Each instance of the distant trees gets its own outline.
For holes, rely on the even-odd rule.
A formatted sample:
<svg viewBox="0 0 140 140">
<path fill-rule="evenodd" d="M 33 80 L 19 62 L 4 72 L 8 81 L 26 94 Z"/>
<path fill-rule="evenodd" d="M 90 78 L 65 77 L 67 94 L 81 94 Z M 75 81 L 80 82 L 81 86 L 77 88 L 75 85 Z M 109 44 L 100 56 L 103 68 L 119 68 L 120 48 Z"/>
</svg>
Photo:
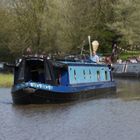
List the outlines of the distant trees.
<svg viewBox="0 0 140 140">
<path fill-rule="evenodd" d="M 62 40 L 60 44 L 61 47 L 64 48 L 66 47 L 69 51 L 75 52 L 77 50 L 78 52 L 79 47 L 81 47 L 83 41 L 86 40 L 88 35 L 91 35 L 92 39 L 96 39 L 100 41 L 101 47 L 101 51 L 108 51 L 108 47 L 110 47 L 116 35 L 117 34 L 113 31 L 109 29 L 111 28 L 107 26 L 107 23 L 115 17 L 111 16 L 113 15 L 113 10 L 112 5 L 113 5 L 115 1 L 109 0 L 108 1 L 104 0 L 75 0 L 68 0 L 70 1 L 59 0 L 59 9 L 60 17 L 59 22 L 60 28 L 59 33 L 60 33 L 58 37 L 60 42 L 60 40 Z"/>
<path fill-rule="evenodd" d="M 23 53 L 26 48 L 30 47 L 35 51 L 36 51 L 41 47 L 43 42 L 42 42 L 44 30 L 43 27 L 44 19 L 44 15 L 46 8 L 46 0 L 12 0 L 11 5 L 11 11 L 13 15 L 14 25 L 15 30 L 14 31 L 14 37 L 13 35 L 11 46 L 10 46 L 13 51 L 19 52 Z"/>
<path fill-rule="evenodd" d="M 0 59 L 7 58 L 7 54 L 8 55 L 16 57 L 20 55 L 25 52 L 26 48 L 30 47 L 35 53 L 40 52 L 53 53 L 57 51 L 60 51 L 64 53 L 77 53 L 84 43 L 85 47 L 87 44 L 87 35 L 91 35 L 92 39 L 96 39 L 100 42 L 100 46 L 99 51 L 103 53 L 107 52 L 111 52 L 111 45 L 114 43 L 118 43 L 122 46 L 129 46 L 133 47 L 135 46 L 139 46 L 140 41 L 139 37 L 140 31 L 139 25 L 140 27 L 140 4 L 139 0 L 67 0 L 69 1 L 63 0 L 1 0 L 0 3 Z"/>
<path fill-rule="evenodd" d="M 4 5 L 0 2 L 0 58 L 4 60 L 7 60 L 7 56 L 12 54 L 9 52 L 11 51 L 9 47 L 9 45 L 10 43 L 13 30 L 13 27 L 11 25 L 11 17 L 12 19 L 11 15 Z"/>
<path fill-rule="evenodd" d="M 140 41 L 140 1 L 138 0 L 118 0 L 114 6 L 113 5 L 114 16 L 115 14 L 115 19 L 111 27 L 112 28 L 116 30 L 122 35 L 122 37 L 120 41 L 123 47 L 127 47 L 127 49 L 133 49 L 137 44 L 139 47 Z"/>
</svg>

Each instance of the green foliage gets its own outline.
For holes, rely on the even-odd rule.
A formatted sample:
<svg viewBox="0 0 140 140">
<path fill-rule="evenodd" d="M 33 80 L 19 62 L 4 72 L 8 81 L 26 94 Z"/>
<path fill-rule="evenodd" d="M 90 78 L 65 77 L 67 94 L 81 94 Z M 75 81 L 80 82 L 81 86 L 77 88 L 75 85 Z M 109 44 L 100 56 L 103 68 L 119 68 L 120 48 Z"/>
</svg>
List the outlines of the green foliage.
<svg viewBox="0 0 140 140">
<path fill-rule="evenodd" d="M 11 87 L 13 82 L 13 75 L 11 74 L 0 74 L 0 87 Z"/>
<path fill-rule="evenodd" d="M 139 46 L 140 41 L 139 36 L 140 30 L 139 26 L 140 16 L 140 4 L 139 0 L 71 0 L 67 1 L 63 0 L 4 0 L 0 2 L 0 60 L 5 59 L 9 56 L 9 61 L 11 58 L 17 57 L 23 54 L 28 47 L 32 48 L 33 52 L 36 53 L 40 52 L 53 53 L 57 51 L 61 51 L 63 53 L 79 53 L 82 46 L 85 45 L 88 51 L 88 45 L 87 36 L 91 35 L 92 40 L 98 40 L 100 43 L 99 52 L 104 53 L 111 53 L 111 47 L 113 43 L 118 43 L 121 47 L 126 48 L 131 47 L 131 49 L 135 46 Z"/>
<path fill-rule="evenodd" d="M 116 4 L 116 5 L 112 6 L 114 7 L 115 19 L 111 26 L 111 28 L 112 28 L 118 31 L 122 36 L 121 41 L 122 47 L 128 46 L 128 49 L 135 47 L 135 45 L 139 45 L 140 41 L 139 37 L 140 31 L 140 9 L 140 1 L 138 0 L 118 0 Z"/>
<path fill-rule="evenodd" d="M 125 53 L 127 52 L 123 53 L 120 54 L 120 59 L 125 60 L 129 59 L 127 58 L 135 57 L 139 57 L 140 51 L 128 51 L 130 52 Z"/>
</svg>

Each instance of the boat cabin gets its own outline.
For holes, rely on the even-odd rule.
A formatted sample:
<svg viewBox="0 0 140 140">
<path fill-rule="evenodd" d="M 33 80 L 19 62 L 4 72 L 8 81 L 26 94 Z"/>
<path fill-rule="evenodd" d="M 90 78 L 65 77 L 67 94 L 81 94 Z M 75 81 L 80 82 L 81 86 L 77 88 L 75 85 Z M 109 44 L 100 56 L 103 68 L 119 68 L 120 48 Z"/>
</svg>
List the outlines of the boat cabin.
<svg viewBox="0 0 140 140">
<path fill-rule="evenodd" d="M 61 85 L 65 86 L 78 84 L 82 84 L 105 81 L 111 81 L 111 75 L 109 67 L 107 65 L 91 63 L 77 62 L 61 61 L 57 61 L 49 60 L 45 58 L 35 57 L 22 57 L 24 58 L 20 59 L 19 60 L 16 64 L 14 71 L 14 84 L 16 84 L 26 82 L 34 82 L 55 85 Z"/>
<path fill-rule="evenodd" d="M 32 57 L 26 57 L 21 59 L 20 58 L 18 63 L 17 61 L 14 71 L 14 84 L 16 84 L 24 82 L 29 82 L 29 81 L 41 83 L 53 84 L 55 85 L 60 84 L 59 81 L 60 72 L 63 73 L 64 69 L 64 64 L 60 64 L 44 58 Z"/>
</svg>

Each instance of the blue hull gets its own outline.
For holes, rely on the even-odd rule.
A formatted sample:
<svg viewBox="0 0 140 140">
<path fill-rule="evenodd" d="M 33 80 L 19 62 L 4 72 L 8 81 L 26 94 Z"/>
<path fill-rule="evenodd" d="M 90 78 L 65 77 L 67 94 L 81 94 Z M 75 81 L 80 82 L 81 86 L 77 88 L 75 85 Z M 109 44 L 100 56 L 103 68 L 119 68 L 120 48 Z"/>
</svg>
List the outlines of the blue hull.
<svg viewBox="0 0 140 140">
<path fill-rule="evenodd" d="M 85 84 L 66 86 L 54 86 L 46 84 L 37 83 L 31 82 L 24 83 L 15 85 L 12 89 L 12 94 L 13 102 L 16 104 L 25 104 L 50 103 L 65 102 L 82 99 L 94 97 L 97 95 L 101 94 L 105 94 L 106 96 L 107 92 L 109 94 L 116 93 L 116 83 L 113 81 L 109 82 L 101 82 L 95 83 Z"/>
</svg>

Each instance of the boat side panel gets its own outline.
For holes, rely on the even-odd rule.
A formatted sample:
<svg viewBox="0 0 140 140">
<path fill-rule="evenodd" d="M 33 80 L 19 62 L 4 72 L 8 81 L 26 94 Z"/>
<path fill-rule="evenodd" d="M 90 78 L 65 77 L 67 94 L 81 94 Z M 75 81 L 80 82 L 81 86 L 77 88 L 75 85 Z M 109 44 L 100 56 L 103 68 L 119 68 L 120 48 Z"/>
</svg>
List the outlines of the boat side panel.
<svg viewBox="0 0 140 140">
<path fill-rule="evenodd" d="M 101 67 L 93 66 L 70 66 L 68 67 L 69 77 L 69 83 L 72 84 L 88 83 L 105 81 L 111 81 L 110 72 L 108 67 L 100 66 Z"/>
<path fill-rule="evenodd" d="M 46 91 L 41 89 L 37 90 L 33 91 L 35 92 L 25 90 L 23 89 L 20 90 L 12 93 L 13 103 L 18 104 L 36 104 L 53 103 L 57 103 L 73 101 L 81 100 L 86 99 L 91 99 L 105 96 L 106 98 L 108 94 L 109 96 L 109 97 L 115 94 L 116 93 L 115 90 L 116 90 L 115 87 L 111 87 L 109 88 L 105 88 L 93 90 L 83 91 L 79 92 L 75 94 L 75 93 L 66 94 L 54 92 L 48 91 L 46 95 Z"/>
<path fill-rule="evenodd" d="M 80 92 L 83 91 L 92 90 L 101 89 L 105 88 L 116 87 L 116 83 L 112 81 L 113 82 L 101 82 L 89 84 L 86 84 L 82 83 L 84 84 L 74 85 L 76 84 L 69 86 L 54 86 L 46 84 L 37 83 L 29 82 L 15 85 L 14 87 L 13 85 L 12 92 L 16 92 L 16 91 L 28 88 L 32 88 L 36 90 L 40 89 L 43 90 L 51 92 L 56 92 L 65 94 L 74 93 Z"/>
<path fill-rule="evenodd" d="M 62 71 L 60 77 L 59 81 L 60 79 L 60 85 L 64 85 L 67 86 L 69 84 L 68 71 Z"/>
</svg>

